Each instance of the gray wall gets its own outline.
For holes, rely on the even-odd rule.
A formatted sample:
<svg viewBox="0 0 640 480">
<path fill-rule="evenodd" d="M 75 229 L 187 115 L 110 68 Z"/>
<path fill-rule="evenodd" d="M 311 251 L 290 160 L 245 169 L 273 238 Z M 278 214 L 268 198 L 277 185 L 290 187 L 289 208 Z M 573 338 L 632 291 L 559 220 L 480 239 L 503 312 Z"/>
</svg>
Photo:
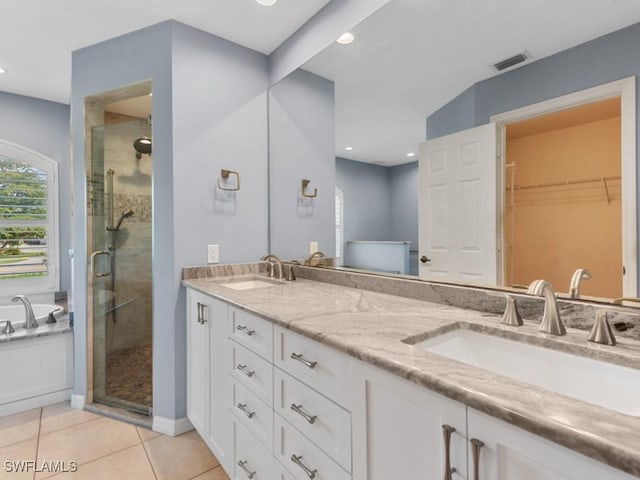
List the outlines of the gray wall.
<svg viewBox="0 0 640 480">
<path fill-rule="evenodd" d="M 336 186 L 344 192 L 344 240 L 376 240 L 385 241 L 390 240 L 390 204 L 389 169 L 386 167 L 354 161 L 342 158 L 336 158 Z"/>
<path fill-rule="evenodd" d="M 86 254 L 86 216 L 83 106 L 84 96 L 118 88 L 150 79 L 153 86 L 153 208 L 154 414 L 166 418 L 180 418 L 186 416 L 186 359 L 185 294 L 180 284 L 182 268 L 189 265 L 206 263 L 206 244 L 219 243 L 221 261 L 253 261 L 267 250 L 267 112 L 268 64 L 265 56 L 174 21 L 168 21 L 73 53 L 72 108 L 75 161 L 75 208 L 77 213 L 74 229 L 76 244 L 76 373 L 75 393 L 86 393 Z M 242 190 L 222 197 L 216 187 L 221 168 L 238 170 L 242 178 Z"/>
<path fill-rule="evenodd" d="M 301 70 L 297 70 L 269 89 L 269 138 L 270 164 L 269 168 L 270 188 L 270 251 L 284 259 L 305 258 L 309 253 L 310 242 L 317 241 L 320 250 L 328 256 L 333 256 L 335 251 L 335 231 L 333 227 L 335 218 L 334 93 L 333 82 Z M 303 198 L 301 194 L 301 179 L 311 179 L 308 189 L 310 194 L 317 187 L 317 198 Z"/>
<path fill-rule="evenodd" d="M 418 211 L 419 198 L 418 191 L 419 186 L 418 167 L 418 161 L 389 168 L 390 227 L 390 233 L 389 240 L 396 241 L 411 241 L 410 252 L 410 274 L 418 276 L 418 224 L 419 220 Z"/>
<path fill-rule="evenodd" d="M 496 77 L 478 83 L 427 118 L 427 139 L 433 138 L 487 123 L 492 115 L 621 79 L 640 74 L 640 23 L 593 40 Z M 636 105 L 637 125 L 640 129 L 640 104 Z M 637 152 L 640 152 L 640 135 L 636 131 Z M 636 94 L 636 101 L 640 103 L 640 95 Z"/>
<path fill-rule="evenodd" d="M 60 290 L 65 291 L 71 289 L 71 271 L 68 251 L 71 247 L 71 206 L 70 141 L 69 137 L 70 115 L 70 110 L 68 105 L 48 101 L 4 92 L 0 92 L 0 138 L 23 146 L 42 154 L 57 162 L 58 166 L 59 190 L 59 232 Z"/>
</svg>

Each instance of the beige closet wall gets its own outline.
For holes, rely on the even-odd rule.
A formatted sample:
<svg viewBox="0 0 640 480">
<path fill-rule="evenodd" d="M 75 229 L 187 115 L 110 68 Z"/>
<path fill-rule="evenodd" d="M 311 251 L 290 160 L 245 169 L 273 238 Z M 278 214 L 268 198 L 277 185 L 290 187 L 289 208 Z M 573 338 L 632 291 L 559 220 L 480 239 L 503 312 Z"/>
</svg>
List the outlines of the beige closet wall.
<svg viewBox="0 0 640 480">
<path fill-rule="evenodd" d="M 552 282 L 557 291 L 566 292 L 573 272 L 578 267 L 588 268 L 593 274 L 593 279 L 583 282 L 582 294 L 607 297 L 622 297 L 621 213 L 621 176 L 620 115 L 614 117 L 528 135 L 526 128 L 516 128 L 507 135 L 507 163 L 516 165 L 512 184 L 510 167 L 506 169 L 507 191 L 505 216 L 506 264 L 506 284 L 528 285 L 533 280 L 543 278 Z M 577 108 L 572 121 L 566 114 L 564 125 L 593 119 Z M 552 183 L 596 180 L 607 176 L 608 195 L 602 180 L 563 186 L 544 186 Z M 537 119 L 538 126 L 534 131 L 544 130 Z M 512 197 L 510 191 L 512 185 L 516 186 Z"/>
</svg>

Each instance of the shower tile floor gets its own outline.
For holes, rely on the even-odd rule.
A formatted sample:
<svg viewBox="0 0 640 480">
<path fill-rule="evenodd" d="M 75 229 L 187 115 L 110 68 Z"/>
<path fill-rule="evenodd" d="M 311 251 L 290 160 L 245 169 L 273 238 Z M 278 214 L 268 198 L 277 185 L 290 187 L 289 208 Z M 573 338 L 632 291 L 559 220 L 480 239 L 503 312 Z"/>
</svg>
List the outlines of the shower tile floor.
<svg viewBox="0 0 640 480">
<path fill-rule="evenodd" d="M 107 353 L 106 370 L 105 393 L 107 397 L 123 400 L 143 406 L 152 407 L 152 344 L 117 350 Z"/>
<path fill-rule="evenodd" d="M 175 437 L 168 436 L 110 418 L 106 418 L 83 410 L 72 409 L 68 403 L 61 403 L 0 418 L 0 480 L 17 480 L 21 479 L 38 480 L 49 478 L 56 480 L 74 479 L 83 480 L 230 480 L 217 461 L 195 430 Z M 22 472 L 8 471 L 20 462 L 36 462 L 37 473 L 32 464 Z M 71 469 L 71 462 L 77 465 L 77 472 L 60 473 L 62 468 Z M 47 469 L 44 465 L 56 465 L 60 468 L 58 472 Z"/>
</svg>

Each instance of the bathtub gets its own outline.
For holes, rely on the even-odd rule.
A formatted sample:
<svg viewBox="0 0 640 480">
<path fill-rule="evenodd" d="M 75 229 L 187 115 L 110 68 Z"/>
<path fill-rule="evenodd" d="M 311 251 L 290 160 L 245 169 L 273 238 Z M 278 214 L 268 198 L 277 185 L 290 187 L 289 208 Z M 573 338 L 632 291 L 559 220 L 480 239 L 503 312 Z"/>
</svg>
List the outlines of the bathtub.
<svg viewBox="0 0 640 480">
<path fill-rule="evenodd" d="M 25 306 L 21 303 L 15 303 L 17 304 L 4 305 L 0 306 L 0 329 L 4 328 L 4 322 L 9 319 L 15 329 L 23 327 L 25 322 Z M 34 314 L 39 325 L 43 324 L 47 319 L 49 313 L 53 311 L 55 318 L 60 319 L 64 313 L 63 307 L 53 304 L 32 304 Z"/>
</svg>

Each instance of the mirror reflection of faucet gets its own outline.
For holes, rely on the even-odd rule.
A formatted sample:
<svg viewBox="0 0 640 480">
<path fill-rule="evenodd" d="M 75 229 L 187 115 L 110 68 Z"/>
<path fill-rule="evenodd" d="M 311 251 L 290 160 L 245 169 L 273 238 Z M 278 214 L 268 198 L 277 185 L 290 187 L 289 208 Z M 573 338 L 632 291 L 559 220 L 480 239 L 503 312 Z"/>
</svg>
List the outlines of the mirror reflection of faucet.
<svg viewBox="0 0 640 480">
<path fill-rule="evenodd" d="M 320 251 L 316 251 L 310 255 L 304 260 L 303 265 L 308 266 L 314 266 L 313 264 L 313 260 L 317 258 L 323 258 L 326 256 Z M 315 265 L 319 264 L 318 263 L 317 261 Z"/>
<path fill-rule="evenodd" d="M 592 278 L 592 274 L 589 270 L 582 268 L 578 268 L 574 273 L 571 279 L 570 284 L 569 290 L 570 298 L 575 299 L 580 298 L 580 288 L 582 280 L 588 280 Z"/>
</svg>

